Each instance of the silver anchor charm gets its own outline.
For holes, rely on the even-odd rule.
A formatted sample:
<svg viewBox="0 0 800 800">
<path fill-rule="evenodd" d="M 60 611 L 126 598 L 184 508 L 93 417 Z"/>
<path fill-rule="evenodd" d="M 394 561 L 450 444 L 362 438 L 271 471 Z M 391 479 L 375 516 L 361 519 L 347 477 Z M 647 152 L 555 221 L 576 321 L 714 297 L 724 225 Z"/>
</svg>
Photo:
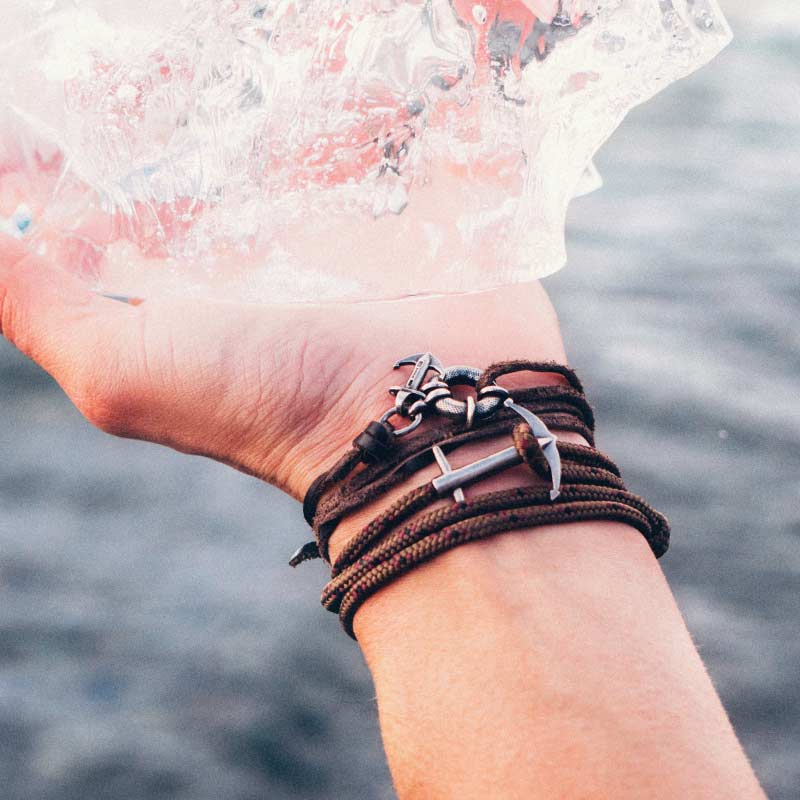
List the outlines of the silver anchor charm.
<svg viewBox="0 0 800 800">
<path fill-rule="evenodd" d="M 507 398 L 504 403 L 506 407 L 514 411 L 524 419 L 532 429 L 533 434 L 537 438 L 550 469 L 553 489 L 549 492 L 551 501 L 556 499 L 560 494 L 561 479 L 562 475 L 561 460 L 557 445 L 557 438 L 548 428 L 540 418 L 523 407 L 514 403 L 512 398 Z"/>
<path fill-rule="evenodd" d="M 414 419 L 412 425 L 397 434 L 401 435 L 417 427 L 427 410 L 448 418 L 465 422 L 470 429 L 474 422 L 488 419 L 502 407 L 509 394 L 506 389 L 494 383 L 481 389 L 476 396 L 468 395 L 465 401 L 453 397 L 452 387 L 457 386 L 477 387 L 483 373 L 480 369 L 463 365 L 445 367 L 441 361 L 428 352 L 415 354 L 400 360 L 394 365 L 395 369 L 404 366 L 414 366 L 413 370 L 404 386 L 393 386 L 388 390 L 395 398 L 395 407 L 383 417 L 384 422 L 395 415 Z M 432 370 L 435 374 L 432 380 L 427 380 L 428 375 Z"/>
<path fill-rule="evenodd" d="M 436 444 L 432 449 L 434 456 L 443 476 L 452 474 L 453 470 L 441 448 Z M 462 503 L 466 500 L 462 486 L 457 486 L 453 491 L 453 496 L 456 502 Z M 436 486 L 435 480 L 433 485 Z"/>
<path fill-rule="evenodd" d="M 464 502 L 463 487 L 487 476 L 522 463 L 522 458 L 513 446 L 455 470 L 449 464 L 441 448 L 435 445 L 432 449 L 436 460 L 443 474 L 431 482 L 439 498 L 452 492 L 456 502 Z M 538 417 L 524 408 L 515 404 L 509 397 L 503 404 L 521 416 L 530 426 L 538 440 L 551 471 L 552 485 L 550 492 L 550 500 L 554 501 L 560 495 L 561 475 L 561 461 L 556 442 L 557 438 Z"/>
<path fill-rule="evenodd" d="M 395 416 L 399 416 L 412 419 L 411 423 L 405 427 L 394 431 L 394 436 L 401 436 L 411 432 L 419 426 L 423 419 L 423 413 L 427 406 L 426 394 L 422 387 L 429 373 L 432 369 L 440 375 L 444 373 L 444 368 L 440 361 L 430 353 L 420 353 L 402 359 L 395 363 L 394 369 L 398 369 L 402 366 L 413 365 L 414 368 L 405 385 L 392 387 L 388 390 L 395 398 L 395 405 L 381 417 L 380 422 L 385 423 Z"/>
<path fill-rule="evenodd" d="M 398 413 L 407 412 L 413 414 L 411 410 L 418 401 L 426 401 L 426 394 L 421 388 L 425 382 L 429 371 L 433 370 L 441 376 L 445 373 L 445 368 L 435 356 L 429 352 L 413 355 L 395 362 L 394 369 L 398 369 L 402 366 L 413 365 L 414 369 L 403 387 L 392 387 L 388 390 L 395 398 L 395 407 Z M 410 406 L 406 406 L 412 398 L 416 402 Z"/>
</svg>

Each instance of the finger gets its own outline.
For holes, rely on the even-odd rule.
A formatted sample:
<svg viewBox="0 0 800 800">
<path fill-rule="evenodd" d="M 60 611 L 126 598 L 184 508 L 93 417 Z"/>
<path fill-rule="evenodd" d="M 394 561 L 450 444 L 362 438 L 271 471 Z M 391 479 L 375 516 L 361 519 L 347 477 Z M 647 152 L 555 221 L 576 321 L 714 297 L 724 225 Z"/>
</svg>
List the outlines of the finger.
<svg viewBox="0 0 800 800">
<path fill-rule="evenodd" d="M 21 241 L 0 234 L 0 333 L 50 373 L 68 391 L 78 376 L 84 375 L 101 352 L 106 363 L 114 364 L 113 354 L 127 337 L 135 311 L 132 307 L 97 295 L 85 282 L 46 261 L 43 257 L 31 253 Z"/>
</svg>

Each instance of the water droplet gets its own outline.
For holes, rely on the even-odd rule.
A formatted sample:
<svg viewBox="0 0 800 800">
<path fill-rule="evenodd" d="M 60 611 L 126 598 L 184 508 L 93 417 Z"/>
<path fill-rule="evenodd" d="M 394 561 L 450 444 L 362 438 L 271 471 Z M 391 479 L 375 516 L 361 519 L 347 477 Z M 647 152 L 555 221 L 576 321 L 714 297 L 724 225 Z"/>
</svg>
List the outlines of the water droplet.
<svg viewBox="0 0 800 800">
<path fill-rule="evenodd" d="M 32 222 L 32 213 L 28 206 L 24 204 L 20 204 L 15 211 L 11 218 L 12 223 L 20 234 L 23 234 L 28 229 Z"/>
</svg>

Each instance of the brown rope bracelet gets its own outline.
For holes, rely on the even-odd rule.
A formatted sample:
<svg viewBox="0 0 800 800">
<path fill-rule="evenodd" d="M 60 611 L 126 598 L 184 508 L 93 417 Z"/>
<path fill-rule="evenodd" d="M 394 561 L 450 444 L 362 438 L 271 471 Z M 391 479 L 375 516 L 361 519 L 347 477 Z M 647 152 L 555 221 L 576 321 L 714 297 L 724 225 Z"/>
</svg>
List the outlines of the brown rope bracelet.
<svg viewBox="0 0 800 800">
<path fill-rule="evenodd" d="M 332 572 L 334 576 L 340 573 L 346 565 L 358 558 L 367 548 L 384 535 L 393 527 L 426 507 L 438 498 L 432 484 L 428 483 L 413 490 L 398 500 L 349 541 L 332 566 Z M 563 476 L 564 480 L 582 478 L 584 483 L 603 483 L 614 486 L 617 480 L 619 488 L 625 488 L 616 465 L 596 450 L 563 441 L 560 446 L 561 454 L 570 458 L 576 465 L 565 466 Z M 521 425 L 516 428 L 527 426 Z"/>
<path fill-rule="evenodd" d="M 422 432 L 412 440 L 398 447 L 392 459 L 383 464 L 367 466 L 345 481 L 338 477 L 344 470 L 345 458 L 330 471 L 338 476 L 337 484 L 323 493 L 316 504 L 312 522 L 319 554 L 328 561 L 328 541 L 341 519 L 372 501 L 434 461 L 431 447 L 438 444 L 446 454 L 462 445 L 505 434 L 510 435 L 520 419 L 513 412 L 502 410 L 494 421 L 469 430 L 464 430 L 463 426 L 452 424 Z M 550 428 L 574 432 L 593 442 L 594 417 L 584 398 L 582 404 L 575 404 L 576 394 L 570 387 L 540 386 L 515 392 L 518 403 L 535 414 Z M 352 453 L 348 453 L 347 464 L 353 459 Z M 351 473 L 357 464 L 350 466 Z"/>
<path fill-rule="evenodd" d="M 534 413 L 572 413 L 581 428 L 579 432 L 593 445 L 594 416 L 591 407 L 586 400 L 581 382 L 573 371 L 564 365 L 552 362 L 510 361 L 492 365 L 481 376 L 480 388 L 485 388 L 499 377 L 519 371 L 559 374 L 568 381 L 569 386 L 544 385 L 515 391 L 515 400 L 526 407 L 529 402 L 543 402 Z M 303 504 L 304 515 L 309 525 L 313 525 L 320 499 L 328 490 L 348 477 L 362 462 L 362 454 L 357 447 L 353 447 L 331 468 L 316 479 L 307 492 Z M 407 448 L 397 447 L 394 454 L 375 466 L 373 471 L 361 476 L 362 486 L 374 480 L 376 475 L 388 471 L 412 450 L 421 446 L 423 450 L 431 446 L 415 438 Z M 460 426 L 449 422 L 440 427 L 444 430 L 458 430 Z M 500 411 L 498 417 L 511 417 L 509 413 Z M 491 381 L 485 381 L 487 375 L 493 376 Z M 561 430 L 570 430 L 567 426 Z M 357 478 L 354 486 L 358 486 Z"/>
<path fill-rule="evenodd" d="M 604 502 L 625 504 L 644 521 L 645 527 L 642 531 L 656 556 L 660 557 L 665 552 L 668 541 L 664 519 L 645 504 L 643 500 L 623 489 L 612 489 L 602 486 L 576 484 L 566 488 L 556 504 L 550 504 L 546 490 L 532 487 L 523 487 L 484 494 L 472 500 L 436 510 L 418 519 L 392 535 L 372 551 L 340 568 L 323 592 L 323 606 L 335 612 L 343 594 L 372 569 L 422 538 L 445 527 L 491 513 L 514 509 L 530 510 L 536 506 L 544 510 L 559 509 L 559 514 L 564 512 L 564 505 Z"/>
<path fill-rule="evenodd" d="M 355 440 L 353 448 L 312 484 L 304 502 L 304 514 L 315 532 L 315 540 L 300 549 L 291 564 L 320 556 L 328 560 L 330 536 L 344 517 L 361 508 L 436 461 L 443 475 L 404 494 L 348 541 L 332 566 L 332 577 L 322 594 L 323 607 L 338 613 L 344 629 L 354 639 L 353 620 L 359 607 L 381 588 L 418 565 L 457 546 L 510 530 L 560 523 L 593 520 L 612 520 L 630 525 L 641 532 L 658 558 L 669 548 L 669 522 L 641 498 L 627 491 L 616 464 L 594 448 L 594 414 L 584 395 L 581 382 L 569 367 L 551 362 L 508 361 L 492 365 L 482 372 L 468 367 L 443 368 L 430 354 L 420 354 L 397 364 L 417 364 L 405 387 L 393 387 L 397 406 Z M 553 489 L 530 485 L 481 494 L 466 500 L 459 487 L 522 462 L 536 475 L 552 482 Z M 509 435 L 514 446 L 454 472 L 444 456 L 468 443 Z M 561 375 L 569 385 L 536 386 L 514 391 L 514 398 L 495 382 L 501 376 L 522 371 L 549 372 Z M 400 442 L 403 435 L 418 428 L 422 412 L 434 407 L 451 418 Z M 479 403 L 450 400 L 450 383 L 474 385 Z M 589 447 L 557 439 L 549 431 L 576 431 L 589 442 Z M 415 421 L 397 432 L 387 420 L 398 413 Z M 448 492 L 454 492 L 456 503 L 427 510 Z M 439 376 L 425 384 L 428 371 L 435 370 Z"/>
<path fill-rule="evenodd" d="M 360 606 L 379 589 L 413 568 L 439 554 L 463 544 L 506 531 L 536 526 L 603 519 L 623 522 L 642 530 L 647 527 L 647 520 L 626 503 L 614 503 L 606 501 L 583 504 L 577 503 L 569 506 L 535 507 L 512 511 L 506 510 L 484 515 L 473 520 L 466 521 L 435 532 L 395 555 L 368 574 L 346 594 L 339 609 L 339 616 L 343 627 L 350 637 L 356 639 L 352 626 L 353 617 Z"/>
<path fill-rule="evenodd" d="M 663 555 L 669 544 L 669 527 L 666 519 L 638 497 L 628 492 L 618 475 L 601 467 L 568 464 L 562 473 L 566 483 L 556 503 L 550 503 L 548 490 L 540 487 L 521 487 L 481 495 L 469 501 L 435 509 L 386 537 L 387 532 L 438 498 L 430 483 L 411 491 L 374 520 L 352 539 L 334 564 L 332 579 L 322 593 L 322 603 L 328 610 L 339 613 L 344 629 L 352 636 L 352 619 L 358 607 L 380 588 L 415 565 L 460 544 L 500 532 L 537 525 L 592 519 L 607 519 L 629 523 L 644 535 L 656 557 Z M 380 536 L 383 540 L 373 549 L 365 552 Z M 570 448 L 590 450 L 574 443 Z"/>
</svg>

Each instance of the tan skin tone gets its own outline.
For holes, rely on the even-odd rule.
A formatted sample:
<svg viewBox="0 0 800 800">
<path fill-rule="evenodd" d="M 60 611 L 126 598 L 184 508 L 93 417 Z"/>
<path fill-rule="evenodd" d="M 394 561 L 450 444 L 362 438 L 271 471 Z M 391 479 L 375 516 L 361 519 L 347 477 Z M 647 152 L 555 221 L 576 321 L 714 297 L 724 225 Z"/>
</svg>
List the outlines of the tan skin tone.
<svg viewBox="0 0 800 800">
<path fill-rule="evenodd" d="M 579 523 L 511 533 L 458 548 L 413 571 L 369 600 L 356 616 L 356 632 L 375 681 L 382 733 L 399 798 L 764 798 L 701 662 L 658 565 L 639 533 L 618 523 Z M 90 422 L 111 433 L 152 441 L 229 463 L 301 498 L 314 476 L 333 461 L 367 423 L 386 408 L 385 387 L 396 379 L 389 367 L 398 356 L 431 348 L 445 361 L 484 364 L 513 356 L 567 362 L 555 312 L 538 282 L 470 296 L 328 307 L 280 307 L 154 298 L 135 308 L 93 295 L 81 282 L 27 254 L 17 242 L 0 238 L 0 325 L 3 335 L 52 374 Z M 378 504 L 343 524 L 331 547 L 334 554 Z M 486 483 L 486 489 L 531 477 L 509 472 Z M 480 451 L 459 452 L 457 464 Z"/>
</svg>

